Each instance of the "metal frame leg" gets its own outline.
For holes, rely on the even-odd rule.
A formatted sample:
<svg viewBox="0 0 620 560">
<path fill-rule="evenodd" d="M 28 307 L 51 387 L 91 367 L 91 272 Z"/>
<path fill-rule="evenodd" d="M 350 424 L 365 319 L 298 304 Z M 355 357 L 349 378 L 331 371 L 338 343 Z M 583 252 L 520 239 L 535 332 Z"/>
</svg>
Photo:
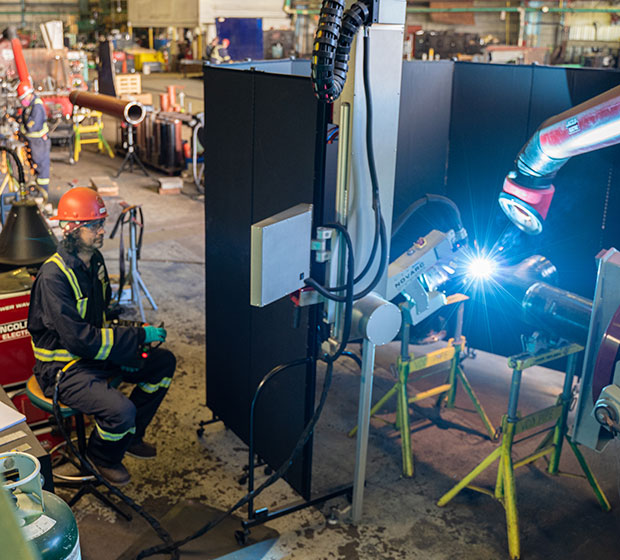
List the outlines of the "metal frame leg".
<svg viewBox="0 0 620 560">
<path fill-rule="evenodd" d="M 136 224 L 137 214 L 135 208 L 130 211 L 130 246 L 127 252 L 130 266 L 129 273 L 131 280 L 132 303 L 138 307 L 142 321 L 146 321 L 140 291 L 141 289 L 154 310 L 157 311 L 158 308 L 141 277 L 138 267 L 137 260 L 136 237 Z"/>
<path fill-rule="evenodd" d="M 496 431 L 468 380 L 462 367 L 458 363 L 456 370 L 456 377 L 460 379 L 466 392 L 467 393 L 483 423 L 489 435 L 492 440 L 496 439 Z"/>
<path fill-rule="evenodd" d="M 412 477 L 414 474 L 413 449 L 410 429 L 408 403 L 407 386 L 407 382 L 409 371 L 409 360 L 403 361 L 399 356 L 398 365 L 399 381 L 398 385 L 397 418 L 397 425 L 400 432 L 401 438 L 402 470 L 405 477 Z"/>
<path fill-rule="evenodd" d="M 362 360 L 361 383 L 358 413 L 358 424 L 359 428 L 357 441 L 351 516 L 353 523 L 358 523 L 361 519 L 363 504 L 363 498 L 366 468 L 370 415 L 374 363 L 375 357 L 375 345 L 365 338 L 363 343 Z"/>
</svg>

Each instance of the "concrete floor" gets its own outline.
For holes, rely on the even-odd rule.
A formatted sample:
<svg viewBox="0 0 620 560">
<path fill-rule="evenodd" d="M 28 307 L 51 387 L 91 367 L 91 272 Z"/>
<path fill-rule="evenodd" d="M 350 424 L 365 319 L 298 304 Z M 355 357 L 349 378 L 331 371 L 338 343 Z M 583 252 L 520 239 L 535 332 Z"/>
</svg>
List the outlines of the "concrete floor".
<svg viewBox="0 0 620 560">
<path fill-rule="evenodd" d="M 401 475 L 400 440 L 393 426 L 395 401 L 389 402 L 379 415 L 386 421 L 373 420 L 370 437 L 363 520 L 355 526 L 348 521 L 346 499 L 336 499 L 318 509 L 310 508 L 268 523 L 280 536 L 274 541 L 230 558 L 301 559 L 372 559 L 495 560 L 508 557 L 503 506 L 487 496 L 466 490 L 441 509 L 435 502 L 497 446 L 485 437 L 483 426 L 463 391 L 459 391 L 456 410 L 444 410 L 436 424 L 424 418 L 433 411 L 416 409 L 413 438 L 416 474 L 410 480 Z M 177 354 L 178 368 L 168 395 L 146 436 L 158 445 L 158 457 L 151 461 L 125 460 L 133 479 L 125 492 L 160 519 L 177 504 L 203 505 L 225 510 L 243 496 L 244 488 L 237 482 L 246 461 L 247 447 L 220 423 L 209 425 L 203 438 L 196 437 L 198 423 L 211 417 L 205 405 L 205 375 L 204 208 L 193 186 L 187 182 L 182 195 L 159 196 L 150 180 L 141 175 L 125 173 L 119 179 L 120 199 L 143 205 L 146 225 L 140 273 L 159 307 L 157 313 L 147 308 L 147 317 L 156 323 L 164 321 L 169 335 L 165 346 Z M 620 555 L 619 444 L 614 442 L 602 455 L 583 450 L 612 506 L 612 512 L 602 513 L 586 481 L 545 475 L 543 462 L 519 470 L 516 478 L 523 559 L 617 559 Z M 313 486 L 317 495 L 352 480 L 356 442 L 345 435 L 356 422 L 359 374 L 353 362 L 345 359 L 337 365 L 329 397 L 315 436 Z M 141 535 L 152 531 L 141 518 L 128 523 L 88 497 L 75 505 L 84 560 L 108 560 L 117 558 Z M 467 374 L 494 426 L 506 410 L 511 375 L 504 358 L 479 352 L 476 358 L 463 362 Z M 562 387 L 563 374 L 537 367 L 525 372 L 519 409 L 524 414 L 552 404 Z M 76 166 L 54 163 L 51 183 L 64 185 L 73 178 L 86 185 L 91 175 L 114 174 L 120 162 L 86 150 Z M 390 368 L 398 353 L 397 343 L 378 348 L 373 401 L 388 391 L 394 381 Z M 256 505 L 277 509 L 299 499 L 281 480 L 262 494 Z M 118 241 L 107 240 L 103 250 L 112 273 L 118 268 Z M 578 473 L 578 466 L 569 449 L 565 449 L 561 469 Z M 145 90 L 154 90 L 171 81 L 167 77 L 145 77 Z M 492 465 L 476 483 L 491 486 L 495 481 L 496 468 Z M 199 97 L 203 83 L 197 80 L 177 80 Z M 230 526 L 217 537 L 229 541 L 229 552 L 238 549 Z M 419 390 L 443 382 L 441 373 L 416 384 Z M 537 438 L 517 447 L 515 456 L 523 456 L 539 442 Z M 106 199 L 111 212 L 118 212 L 118 199 Z M 413 347 L 415 353 L 427 352 L 434 347 Z M 193 553 L 193 558 L 211 558 L 207 553 Z M 331 512 L 336 522 L 325 519 Z"/>
</svg>

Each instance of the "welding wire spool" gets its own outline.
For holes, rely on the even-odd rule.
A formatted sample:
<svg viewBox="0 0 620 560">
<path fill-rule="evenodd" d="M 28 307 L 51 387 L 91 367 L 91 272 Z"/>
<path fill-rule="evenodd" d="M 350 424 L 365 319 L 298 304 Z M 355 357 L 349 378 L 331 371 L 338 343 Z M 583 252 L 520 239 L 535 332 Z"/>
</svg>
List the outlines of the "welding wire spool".
<svg viewBox="0 0 620 560">
<path fill-rule="evenodd" d="M 592 381 L 592 396 L 593 402 L 595 404 L 603 388 L 613 383 L 614 373 L 620 347 L 620 306 L 613 316 L 602 338 L 594 367 Z"/>
</svg>

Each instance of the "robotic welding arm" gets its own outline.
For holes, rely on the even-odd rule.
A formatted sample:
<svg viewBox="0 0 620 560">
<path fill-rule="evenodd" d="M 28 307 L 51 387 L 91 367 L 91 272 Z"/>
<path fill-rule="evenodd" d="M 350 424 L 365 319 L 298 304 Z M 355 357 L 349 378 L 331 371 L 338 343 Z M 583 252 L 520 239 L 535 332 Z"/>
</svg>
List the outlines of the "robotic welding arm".
<svg viewBox="0 0 620 560">
<path fill-rule="evenodd" d="M 528 234 L 540 234 L 554 193 L 553 179 L 561 167 L 573 156 L 597 150 L 620 142 L 620 85 L 610 90 L 545 121 L 520 151 L 516 160 L 516 168 L 507 175 L 499 201 L 501 208 L 516 226 Z"/>
</svg>

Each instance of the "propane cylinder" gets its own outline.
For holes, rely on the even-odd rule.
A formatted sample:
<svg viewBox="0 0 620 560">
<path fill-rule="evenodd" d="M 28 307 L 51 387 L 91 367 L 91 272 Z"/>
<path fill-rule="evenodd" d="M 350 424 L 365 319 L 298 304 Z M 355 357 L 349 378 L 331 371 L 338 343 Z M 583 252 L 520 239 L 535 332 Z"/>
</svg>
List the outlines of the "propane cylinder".
<svg viewBox="0 0 620 560">
<path fill-rule="evenodd" d="M 11 496 L 15 507 L 15 515 L 26 539 L 32 543 L 41 556 L 42 560 L 81 560 L 78 530 L 76 522 L 70 507 L 61 499 L 55 495 L 42 489 L 40 470 L 40 464 L 37 458 L 28 454 L 19 452 L 0 453 L 0 472 L 5 480 L 4 486 Z"/>
</svg>

